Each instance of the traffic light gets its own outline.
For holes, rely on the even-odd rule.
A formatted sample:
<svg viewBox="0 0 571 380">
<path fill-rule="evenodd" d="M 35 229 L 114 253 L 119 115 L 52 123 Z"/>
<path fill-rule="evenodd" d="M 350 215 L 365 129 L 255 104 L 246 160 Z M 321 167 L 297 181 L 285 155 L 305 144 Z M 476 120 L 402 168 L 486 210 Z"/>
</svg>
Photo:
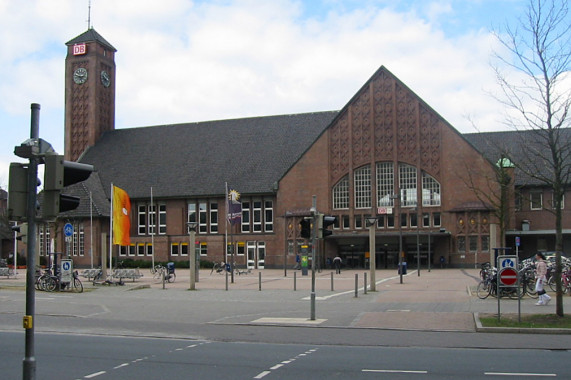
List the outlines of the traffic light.
<svg viewBox="0 0 571 380">
<path fill-rule="evenodd" d="M 22 223 L 22 224 L 14 226 L 11 227 L 12 230 L 19 234 L 16 238 L 16 240 L 24 241 L 27 236 L 28 232 L 28 224 L 26 223 Z"/>
<path fill-rule="evenodd" d="M 332 231 L 327 228 L 332 225 L 336 222 L 337 218 L 334 216 L 326 216 L 322 214 L 319 214 L 318 217 L 318 238 L 325 238 L 328 236 L 332 235 Z"/>
<path fill-rule="evenodd" d="M 305 218 L 300 221 L 301 231 L 301 237 L 304 238 L 310 239 L 311 237 L 311 219 L 305 219 Z"/>
<path fill-rule="evenodd" d="M 27 166 L 21 163 L 10 163 L 9 174 L 8 199 L 8 214 L 9 220 L 21 220 L 26 218 L 27 208 L 27 183 L 28 171 Z"/>
<path fill-rule="evenodd" d="M 78 207 L 80 200 L 78 197 L 62 194 L 61 191 L 66 187 L 85 180 L 89 177 L 93 169 L 92 165 L 78 163 L 63 160 L 63 156 L 59 155 L 45 155 L 45 162 L 44 185 L 42 211 L 42 216 L 43 220 L 56 218 L 60 212 L 70 211 Z"/>
</svg>

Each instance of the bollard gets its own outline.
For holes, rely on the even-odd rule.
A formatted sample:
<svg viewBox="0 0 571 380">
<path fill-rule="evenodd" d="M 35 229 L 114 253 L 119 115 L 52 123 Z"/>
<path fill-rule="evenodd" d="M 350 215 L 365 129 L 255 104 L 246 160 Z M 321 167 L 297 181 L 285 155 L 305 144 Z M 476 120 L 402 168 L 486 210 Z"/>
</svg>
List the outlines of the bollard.
<svg viewBox="0 0 571 380">
<path fill-rule="evenodd" d="M 297 272 L 294 272 L 294 289 L 292 290 L 296 291 L 297 290 L 296 283 L 296 278 Z"/>
<path fill-rule="evenodd" d="M 332 271 L 331 274 L 331 291 L 334 291 L 334 275 Z"/>
<path fill-rule="evenodd" d="M 365 271 L 364 276 L 364 294 L 367 294 L 367 274 Z"/>
<path fill-rule="evenodd" d="M 259 291 L 263 290 L 262 289 L 262 273 L 260 272 L 258 272 L 259 276 L 258 275 L 259 279 Z"/>
<path fill-rule="evenodd" d="M 358 274 L 355 274 L 355 298 L 359 297 L 358 296 Z"/>
<path fill-rule="evenodd" d="M 165 282 L 166 276 L 164 270 L 162 273 L 162 288 L 165 289 Z"/>
<path fill-rule="evenodd" d="M 226 270 L 225 277 L 225 290 L 228 291 L 228 287 L 229 279 L 228 273 Z"/>
</svg>

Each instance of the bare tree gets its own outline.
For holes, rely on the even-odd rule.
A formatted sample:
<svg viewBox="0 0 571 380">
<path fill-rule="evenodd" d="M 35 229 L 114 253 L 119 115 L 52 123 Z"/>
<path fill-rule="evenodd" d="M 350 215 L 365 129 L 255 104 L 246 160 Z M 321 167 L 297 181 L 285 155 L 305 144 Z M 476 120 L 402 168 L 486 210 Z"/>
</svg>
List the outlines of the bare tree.
<svg viewBox="0 0 571 380">
<path fill-rule="evenodd" d="M 503 152 L 525 176 L 553 190 L 553 211 L 555 215 L 555 224 L 556 276 L 557 282 L 556 313 L 560 316 L 564 316 L 561 283 L 561 254 L 563 246 L 562 223 L 562 203 L 565 190 L 569 188 L 571 177 L 571 140 L 568 128 L 570 123 L 569 113 L 571 104 L 571 20 L 567 0 L 530 0 L 525 15 L 521 17 L 515 27 L 506 26 L 495 33 L 504 50 L 495 53 L 496 63 L 494 67 L 502 93 L 495 97 L 506 106 L 508 111 L 505 121 L 508 127 L 527 132 L 519 134 L 522 138 L 520 148 L 525 154 L 518 153 L 514 158 L 514 152 Z"/>
</svg>

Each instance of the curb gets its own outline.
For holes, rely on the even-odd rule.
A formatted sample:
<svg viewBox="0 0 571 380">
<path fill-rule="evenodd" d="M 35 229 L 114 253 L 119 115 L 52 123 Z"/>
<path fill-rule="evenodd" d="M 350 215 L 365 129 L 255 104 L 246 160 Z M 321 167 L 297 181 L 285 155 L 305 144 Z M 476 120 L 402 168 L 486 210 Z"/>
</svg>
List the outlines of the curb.
<svg viewBox="0 0 571 380">
<path fill-rule="evenodd" d="M 499 327 L 483 327 L 481 322 L 479 318 L 479 314 L 480 313 L 476 312 L 473 314 L 476 327 L 476 332 L 489 333 L 510 333 L 533 334 L 546 334 L 567 335 L 571 335 L 571 329 L 551 328 L 521 328 Z"/>
</svg>

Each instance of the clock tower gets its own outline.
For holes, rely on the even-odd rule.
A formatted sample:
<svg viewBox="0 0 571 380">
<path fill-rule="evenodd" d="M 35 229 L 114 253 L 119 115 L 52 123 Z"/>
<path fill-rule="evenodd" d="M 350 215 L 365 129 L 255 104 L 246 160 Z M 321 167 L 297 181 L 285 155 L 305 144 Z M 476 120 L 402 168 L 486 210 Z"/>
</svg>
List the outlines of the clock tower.
<svg viewBox="0 0 571 380">
<path fill-rule="evenodd" d="M 116 49 L 92 28 L 66 43 L 67 49 L 65 68 L 65 160 L 76 161 L 88 147 L 93 146 L 103 133 L 114 129 L 115 113 L 115 74 L 116 68 L 114 60 Z"/>
</svg>

